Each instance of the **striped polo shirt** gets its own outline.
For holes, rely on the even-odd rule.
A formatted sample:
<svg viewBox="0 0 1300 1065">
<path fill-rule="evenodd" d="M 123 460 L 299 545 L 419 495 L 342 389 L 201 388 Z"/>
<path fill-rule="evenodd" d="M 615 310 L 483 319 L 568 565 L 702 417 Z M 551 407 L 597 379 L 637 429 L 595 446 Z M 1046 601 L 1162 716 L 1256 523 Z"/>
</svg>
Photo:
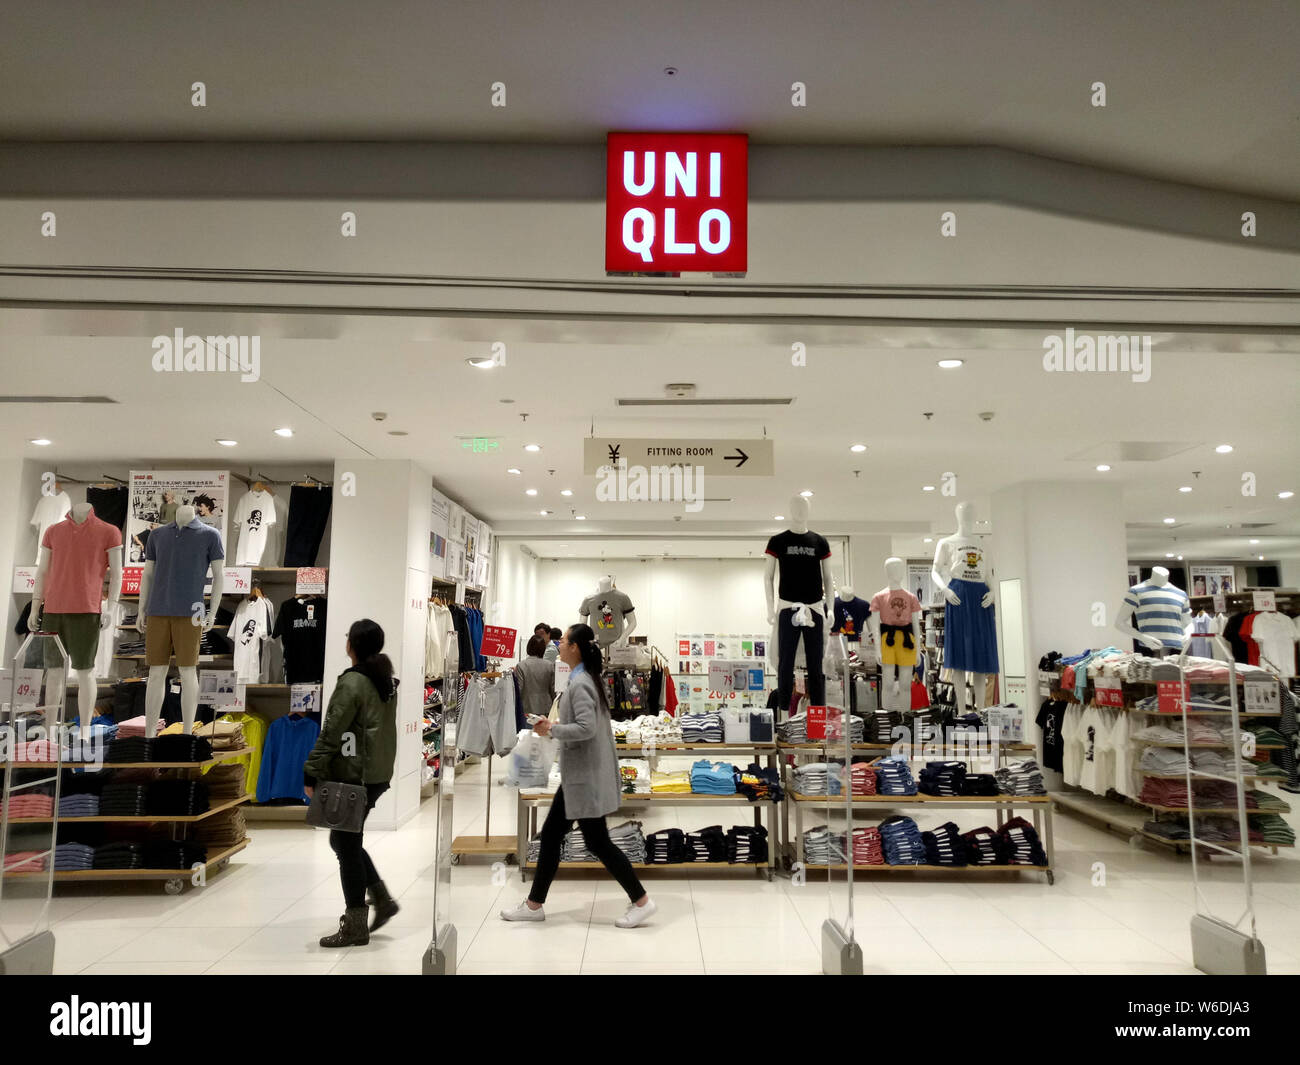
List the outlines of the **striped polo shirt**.
<svg viewBox="0 0 1300 1065">
<path fill-rule="evenodd" d="M 1166 647 L 1173 648 L 1181 647 L 1184 637 L 1184 632 L 1191 619 L 1190 604 L 1185 592 L 1171 584 L 1160 586 L 1144 582 L 1130 588 L 1123 602 L 1133 609 L 1136 626 L 1141 633 L 1155 637 Z"/>
</svg>

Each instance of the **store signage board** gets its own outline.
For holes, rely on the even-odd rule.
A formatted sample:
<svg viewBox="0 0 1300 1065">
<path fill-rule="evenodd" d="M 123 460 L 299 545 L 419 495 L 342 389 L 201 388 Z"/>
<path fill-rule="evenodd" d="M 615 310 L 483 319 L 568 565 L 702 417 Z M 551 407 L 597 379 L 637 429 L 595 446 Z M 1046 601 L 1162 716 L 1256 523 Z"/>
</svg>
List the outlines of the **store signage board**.
<svg viewBox="0 0 1300 1065">
<path fill-rule="evenodd" d="M 1158 712 L 1163 714 L 1170 713 L 1182 714 L 1185 706 L 1185 683 L 1181 680 L 1159 680 L 1157 684 Z"/>
<path fill-rule="evenodd" d="M 606 184 L 606 271 L 612 273 L 670 273 L 689 272 L 744 273 L 747 269 L 747 135 L 741 134 L 695 133 L 610 133 L 607 137 Z"/>
<path fill-rule="evenodd" d="M 655 467 L 693 467 L 701 470 L 708 476 L 751 476 L 770 477 L 774 475 L 774 442 L 770 439 L 726 439 L 694 438 L 676 439 L 608 438 L 591 437 L 584 440 L 584 474 L 598 475 L 616 468 L 616 464 L 625 462 L 629 472 L 638 467 L 649 470 Z"/>
<path fill-rule="evenodd" d="M 252 567 L 224 567 L 223 572 L 223 594 L 246 594 L 251 590 L 252 582 Z"/>
<path fill-rule="evenodd" d="M 237 671 L 231 670 L 200 670 L 199 675 L 200 688 L 198 701 L 202 704 L 229 709 L 237 706 L 242 708 L 244 700 L 238 689 L 243 686 L 239 684 Z"/>
<path fill-rule="evenodd" d="M 1225 614 L 1227 609 L 1226 599 L 1226 595 L 1222 593 L 1217 593 L 1213 595 L 1213 609 L 1216 614 Z"/>
<path fill-rule="evenodd" d="M 302 714 L 319 712 L 321 708 L 321 684 L 292 684 L 290 691 L 290 713 Z"/>
<path fill-rule="evenodd" d="M 1100 706 L 1122 708 L 1124 704 L 1122 690 L 1122 683 L 1119 678 L 1107 677 L 1098 677 L 1094 683 L 1094 704 Z"/>
<path fill-rule="evenodd" d="M 327 581 L 327 569 L 320 567 L 301 567 L 296 570 L 295 595 L 325 594 Z"/>
<path fill-rule="evenodd" d="M 485 658 L 514 658 L 518 630 L 499 626 L 485 625 L 483 631 L 479 651 Z"/>
<path fill-rule="evenodd" d="M 122 579 L 121 594 L 129 596 L 139 595 L 143 570 L 143 566 L 124 566 L 122 573 Z"/>
<path fill-rule="evenodd" d="M 1252 607 L 1255 612 L 1271 612 L 1276 611 L 1276 593 L 1272 590 L 1257 590 L 1252 592 Z"/>
<path fill-rule="evenodd" d="M 1245 708 L 1246 713 L 1281 714 L 1279 682 L 1275 679 L 1261 678 L 1259 679 L 1247 679 L 1244 684 Z"/>
<path fill-rule="evenodd" d="M 31 566 L 15 566 L 12 591 L 17 594 L 30 593 L 34 591 L 37 567 Z"/>
<path fill-rule="evenodd" d="M 834 706 L 810 706 L 807 712 L 806 733 L 808 740 L 834 740 L 843 738 L 844 717 L 842 709 Z"/>
<path fill-rule="evenodd" d="M 13 691 L 14 706 L 18 707 L 39 705 L 43 678 L 43 671 L 39 669 L 24 669 L 15 669 L 15 683 Z"/>
</svg>

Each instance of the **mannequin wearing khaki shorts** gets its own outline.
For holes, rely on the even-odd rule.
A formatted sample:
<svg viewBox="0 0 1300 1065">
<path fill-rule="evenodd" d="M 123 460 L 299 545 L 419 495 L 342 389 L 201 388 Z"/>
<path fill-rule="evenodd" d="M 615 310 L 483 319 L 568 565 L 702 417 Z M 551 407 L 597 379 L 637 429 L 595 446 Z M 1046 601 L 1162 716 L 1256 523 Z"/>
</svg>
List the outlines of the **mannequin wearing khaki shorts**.
<svg viewBox="0 0 1300 1065">
<path fill-rule="evenodd" d="M 165 616 L 149 615 L 146 620 L 146 664 L 151 667 L 167 667 L 174 654 L 178 667 L 195 667 L 198 663 L 200 645 L 204 627 L 190 616 Z"/>
</svg>

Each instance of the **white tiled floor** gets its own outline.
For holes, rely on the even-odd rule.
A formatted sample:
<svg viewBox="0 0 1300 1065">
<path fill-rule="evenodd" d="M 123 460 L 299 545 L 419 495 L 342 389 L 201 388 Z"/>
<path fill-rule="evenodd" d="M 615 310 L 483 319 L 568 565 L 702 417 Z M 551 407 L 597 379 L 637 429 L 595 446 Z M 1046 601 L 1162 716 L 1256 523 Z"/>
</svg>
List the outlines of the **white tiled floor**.
<svg viewBox="0 0 1300 1065">
<path fill-rule="evenodd" d="M 300 826 L 255 823 L 252 845 L 206 887 L 168 898 L 158 885 L 60 885 L 53 908 L 57 972 L 99 974 L 418 973 L 431 930 L 434 799 L 428 799 L 417 817 L 395 833 L 368 833 L 368 850 L 403 909 L 366 947 L 328 952 L 316 940 L 333 929 L 342 907 L 335 860 L 325 834 Z M 1188 925 L 1193 910 L 1190 861 L 1161 849 L 1133 849 L 1125 840 L 1067 815 L 1056 816 L 1056 885 L 1048 886 L 1040 875 L 877 876 L 856 882 L 854 924 L 868 973 L 1193 973 Z M 450 916 L 457 928 L 460 973 L 818 973 L 820 927 L 830 908 L 825 880 L 812 874 L 802 886 L 783 876 L 770 883 L 744 873 L 645 877 L 660 912 L 648 927 L 627 931 L 612 927 L 625 902 L 618 886 L 602 874 L 561 874 L 551 893 L 544 925 L 507 925 L 495 916 L 527 892 L 513 865 L 495 874 L 489 863 L 467 861 L 454 869 Z M 1257 916 L 1272 973 L 1300 973 L 1300 860 L 1292 850 L 1277 857 L 1260 853 L 1254 862 Z M 483 832 L 485 770 L 478 765 L 457 778 L 455 805 L 456 833 Z M 646 829 L 745 820 L 749 810 L 664 810 L 646 820 Z M 1203 892 L 1214 904 L 1240 908 L 1239 878 L 1231 867 L 1213 867 L 1202 875 Z M 514 830 L 513 794 L 495 785 L 493 832 L 506 835 Z"/>
</svg>

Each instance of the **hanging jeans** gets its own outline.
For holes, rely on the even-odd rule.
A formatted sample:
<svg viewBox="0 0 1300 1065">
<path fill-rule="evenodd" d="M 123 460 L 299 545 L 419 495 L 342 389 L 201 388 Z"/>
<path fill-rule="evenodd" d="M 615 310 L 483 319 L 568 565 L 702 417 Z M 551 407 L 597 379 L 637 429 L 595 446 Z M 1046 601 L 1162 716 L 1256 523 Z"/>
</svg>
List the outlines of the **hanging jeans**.
<svg viewBox="0 0 1300 1065">
<path fill-rule="evenodd" d="M 363 845 L 363 832 L 347 832 L 332 830 L 329 836 L 330 845 L 339 862 L 340 876 L 346 908 L 358 908 L 366 905 L 365 892 L 381 880 L 373 863 Z M 389 784 L 367 784 L 367 815 L 374 807 L 380 795 L 389 788 Z"/>
<path fill-rule="evenodd" d="M 807 691 L 811 705 L 825 705 L 825 682 L 823 670 L 824 645 L 823 618 L 819 612 L 811 611 L 813 626 L 795 626 L 792 621 L 798 608 L 788 607 L 779 611 L 777 633 L 778 655 L 778 692 L 777 707 L 784 709 L 789 706 L 794 687 L 794 666 L 798 640 L 802 633 L 807 671 Z"/>
<path fill-rule="evenodd" d="M 540 833 L 541 849 L 528 899 L 539 904 L 544 904 L 552 882 L 559 868 L 564 840 L 572 822 L 566 815 L 562 786 L 556 793 Z M 577 820 L 587 850 L 598 859 L 618 882 L 633 903 L 646 894 L 626 855 L 611 841 L 604 817 Z"/>
</svg>

